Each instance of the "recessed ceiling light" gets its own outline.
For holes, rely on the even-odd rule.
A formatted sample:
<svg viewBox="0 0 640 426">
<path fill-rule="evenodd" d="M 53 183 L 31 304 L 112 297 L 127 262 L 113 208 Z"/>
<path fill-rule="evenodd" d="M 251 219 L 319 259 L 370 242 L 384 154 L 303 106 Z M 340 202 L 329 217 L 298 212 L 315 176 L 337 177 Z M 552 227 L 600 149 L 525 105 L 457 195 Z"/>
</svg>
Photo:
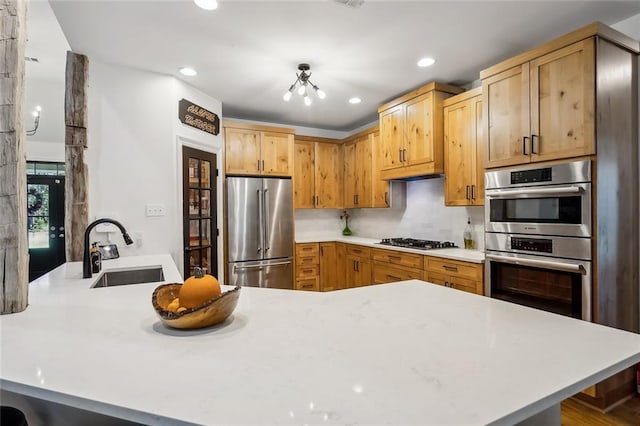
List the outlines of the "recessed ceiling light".
<svg viewBox="0 0 640 426">
<path fill-rule="evenodd" d="M 197 71 L 195 69 L 188 67 L 183 67 L 179 69 L 179 71 L 180 73 L 186 76 L 193 76 L 197 75 Z"/>
<path fill-rule="evenodd" d="M 416 64 L 420 67 L 428 67 L 434 64 L 435 62 L 436 61 L 432 58 L 430 57 L 426 57 L 421 59 Z"/>
<path fill-rule="evenodd" d="M 218 5 L 218 4 L 217 0 L 194 0 L 194 3 L 201 8 L 207 10 L 213 10 L 217 9 Z"/>
<path fill-rule="evenodd" d="M 357 97 L 352 97 L 354 98 L 350 98 L 348 102 L 352 104 L 357 104 L 361 103 L 361 99 Z"/>
</svg>

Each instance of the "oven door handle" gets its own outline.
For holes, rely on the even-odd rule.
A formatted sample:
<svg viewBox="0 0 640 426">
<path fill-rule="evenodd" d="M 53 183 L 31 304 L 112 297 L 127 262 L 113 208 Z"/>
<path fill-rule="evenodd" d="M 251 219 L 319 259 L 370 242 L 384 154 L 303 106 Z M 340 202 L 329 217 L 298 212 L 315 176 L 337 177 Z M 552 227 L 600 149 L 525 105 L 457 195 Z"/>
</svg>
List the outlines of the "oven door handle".
<svg viewBox="0 0 640 426">
<path fill-rule="evenodd" d="M 507 263 L 528 266 L 544 268 L 563 271 L 586 274 L 585 268 L 581 265 L 550 261 L 536 260 L 493 255 L 487 254 L 484 258 L 491 260 Z"/>
<path fill-rule="evenodd" d="M 498 198 L 514 196 L 529 195 L 542 195 L 565 194 L 574 194 L 582 192 L 583 188 L 576 186 L 564 186 L 566 187 L 544 188 L 531 188 L 523 189 L 501 190 L 490 190 L 486 191 L 486 196 L 494 198 Z"/>
</svg>

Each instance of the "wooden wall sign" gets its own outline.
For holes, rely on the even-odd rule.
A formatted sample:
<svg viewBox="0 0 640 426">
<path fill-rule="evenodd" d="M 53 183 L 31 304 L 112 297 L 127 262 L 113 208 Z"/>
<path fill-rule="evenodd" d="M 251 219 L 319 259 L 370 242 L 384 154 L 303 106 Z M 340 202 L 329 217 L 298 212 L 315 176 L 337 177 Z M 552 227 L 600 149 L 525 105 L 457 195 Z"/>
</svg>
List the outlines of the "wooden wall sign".
<svg viewBox="0 0 640 426">
<path fill-rule="evenodd" d="M 219 133 L 219 117 L 215 114 L 185 99 L 181 99 L 179 102 L 179 118 L 182 123 L 193 127 L 211 134 L 216 135 Z"/>
</svg>

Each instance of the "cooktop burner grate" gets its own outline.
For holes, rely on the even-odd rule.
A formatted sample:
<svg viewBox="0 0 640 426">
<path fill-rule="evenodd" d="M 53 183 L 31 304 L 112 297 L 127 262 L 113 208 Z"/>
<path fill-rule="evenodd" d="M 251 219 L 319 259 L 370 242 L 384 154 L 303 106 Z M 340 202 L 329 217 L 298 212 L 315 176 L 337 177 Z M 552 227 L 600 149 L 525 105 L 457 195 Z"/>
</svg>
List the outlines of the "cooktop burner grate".
<svg viewBox="0 0 640 426">
<path fill-rule="evenodd" d="M 379 244 L 384 245 L 400 247 L 411 248 L 423 250 L 435 249 L 450 248 L 455 248 L 457 247 L 454 242 L 450 241 L 446 241 L 424 240 L 409 238 L 383 238 Z"/>
</svg>

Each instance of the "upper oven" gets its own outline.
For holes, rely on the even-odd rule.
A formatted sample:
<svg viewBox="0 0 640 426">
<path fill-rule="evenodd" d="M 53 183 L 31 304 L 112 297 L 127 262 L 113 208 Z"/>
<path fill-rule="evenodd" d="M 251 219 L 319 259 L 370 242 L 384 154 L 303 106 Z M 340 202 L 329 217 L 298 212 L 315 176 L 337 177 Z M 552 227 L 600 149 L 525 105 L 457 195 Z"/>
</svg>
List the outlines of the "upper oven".
<svg viewBox="0 0 640 426">
<path fill-rule="evenodd" d="M 586 237 L 592 236 L 591 193 L 591 161 L 577 161 L 541 167 L 528 167 L 486 172 L 485 177 L 485 231 L 489 232 Z"/>
</svg>

